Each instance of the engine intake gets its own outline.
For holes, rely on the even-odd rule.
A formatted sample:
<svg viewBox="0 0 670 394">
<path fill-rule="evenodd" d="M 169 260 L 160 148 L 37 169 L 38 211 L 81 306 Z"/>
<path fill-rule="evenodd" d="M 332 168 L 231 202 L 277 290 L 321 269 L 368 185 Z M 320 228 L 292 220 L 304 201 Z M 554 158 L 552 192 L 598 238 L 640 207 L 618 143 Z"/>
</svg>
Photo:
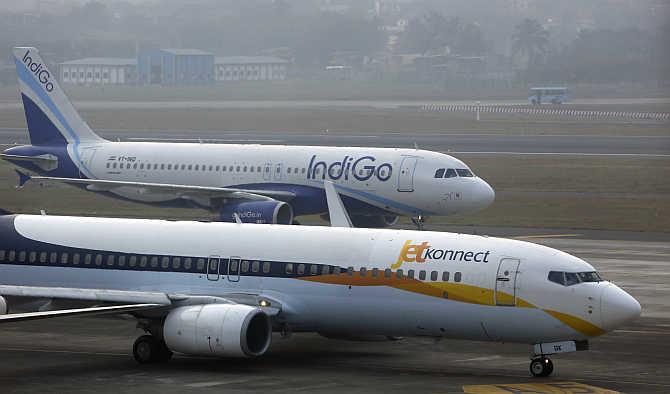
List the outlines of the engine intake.
<svg viewBox="0 0 670 394">
<path fill-rule="evenodd" d="M 381 228 L 390 227 L 396 224 L 398 220 L 398 216 L 386 215 L 369 216 L 365 215 L 352 215 L 351 218 L 352 223 L 355 227 L 368 228 Z"/>
<path fill-rule="evenodd" d="M 227 204 L 222 207 L 220 213 L 220 220 L 227 222 L 235 222 L 234 214 L 237 214 L 242 222 L 249 223 L 293 224 L 293 209 L 289 204 L 279 201 L 252 201 L 250 202 L 243 202 L 235 204 Z"/>
<path fill-rule="evenodd" d="M 167 315 L 163 328 L 163 335 L 168 348 L 173 351 L 191 355 L 229 357 L 255 357 L 264 354 L 269 347 L 271 342 L 272 326 L 269 317 L 259 308 L 246 305 L 234 304 L 207 304 L 181 307 L 174 309 Z"/>
</svg>

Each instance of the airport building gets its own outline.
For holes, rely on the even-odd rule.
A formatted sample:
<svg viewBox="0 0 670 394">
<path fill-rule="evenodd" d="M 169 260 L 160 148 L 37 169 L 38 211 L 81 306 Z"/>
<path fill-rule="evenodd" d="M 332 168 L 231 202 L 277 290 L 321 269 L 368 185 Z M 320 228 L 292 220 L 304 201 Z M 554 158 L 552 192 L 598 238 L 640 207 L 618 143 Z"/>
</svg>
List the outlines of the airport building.
<svg viewBox="0 0 670 394">
<path fill-rule="evenodd" d="M 261 56 L 228 56 L 226 57 L 217 57 L 215 61 L 215 77 L 216 81 L 231 81 L 254 80 L 283 80 L 287 78 L 288 65 L 288 61 L 277 57 Z"/>
<path fill-rule="evenodd" d="M 136 79 L 136 69 L 137 61 L 133 58 L 83 58 L 64 62 L 59 64 L 60 81 L 64 83 L 77 84 L 97 84 L 101 85 L 110 84 L 114 85 L 134 83 Z"/>
<path fill-rule="evenodd" d="M 213 83 L 214 79 L 214 55 L 208 52 L 196 49 L 159 49 L 155 50 L 149 50 L 140 52 L 137 59 L 137 64 L 138 73 L 137 83 L 145 85 L 151 84 L 170 85 L 204 85 Z"/>
</svg>

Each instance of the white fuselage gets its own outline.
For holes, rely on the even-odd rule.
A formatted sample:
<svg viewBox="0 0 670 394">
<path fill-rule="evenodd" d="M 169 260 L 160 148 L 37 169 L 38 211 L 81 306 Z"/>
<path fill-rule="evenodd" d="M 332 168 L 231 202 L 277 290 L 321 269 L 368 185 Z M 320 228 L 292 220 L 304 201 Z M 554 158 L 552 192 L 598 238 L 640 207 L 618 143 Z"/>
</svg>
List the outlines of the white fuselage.
<svg viewBox="0 0 670 394">
<path fill-rule="evenodd" d="M 526 242 L 461 234 L 393 230 L 115 219 L 18 215 L 0 218 L 0 277 L 3 285 L 108 289 L 220 296 L 238 293 L 258 294 L 281 302 L 283 319 L 295 330 L 339 334 L 420 335 L 529 343 L 585 339 L 602 334 L 639 315 L 639 304 L 623 290 L 606 281 L 587 282 L 566 286 L 548 281 L 548 272 L 593 272 L 594 268 L 582 260 L 560 251 Z"/>
<path fill-rule="evenodd" d="M 369 205 L 392 214 L 433 216 L 468 212 L 484 208 L 494 200 L 493 189 L 483 180 L 477 176 L 442 178 L 435 178 L 436 169 L 469 169 L 463 162 L 451 156 L 430 151 L 409 149 L 304 146 L 129 142 L 105 142 L 97 144 L 77 146 L 79 160 L 77 164 L 83 177 L 108 180 L 218 187 L 233 187 L 293 191 L 300 199 L 293 202 L 296 215 L 327 212 L 323 190 L 323 179 L 334 181 L 341 195 L 350 197 L 361 204 L 348 204 L 352 214 L 368 213 Z M 117 195 L 136 201 L 158 203 L 173 200 L 175 195 L 166 193 L 140 193 L 134 188 L 121 188 L 111 191 Z M 210 205 L 209 200 L 194 198 L 195 202 L 205 207 Z"/>
</svg>

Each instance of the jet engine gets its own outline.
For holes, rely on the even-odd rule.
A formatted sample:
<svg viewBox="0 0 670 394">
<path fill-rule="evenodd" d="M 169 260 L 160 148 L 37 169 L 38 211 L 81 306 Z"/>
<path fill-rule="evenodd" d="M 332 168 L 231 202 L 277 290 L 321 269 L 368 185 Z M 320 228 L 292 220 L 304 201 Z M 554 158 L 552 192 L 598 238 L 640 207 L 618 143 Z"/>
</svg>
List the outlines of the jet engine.
<svg viewBox="0 0 670 394">
<path fill-rule="evenodd" d="M 291 224 L 293 221 L 293 209 L 289 204 L 279 201 L 251 201 L 246 202 L 227 204 L 222 207 L 220 213 L 220 220 L 227 222 L 235 222 L 234 214 L 237 214 L 242 222 L 251 223 Z"/>
<path fill-rule="evenodd" d="M 352 215 L 351 218 L 352 223 L 355 227 L 368 228 L 383 228 L 392 226 L 396 224 L 398 220 L 398 216 L 386 215 L 371 216 L 363 215 Z"/>
<path fill-rule="evenodd" d="M 1 296 L 0 297 L 0 315 L 6 314 L 8 310 L 7 302 L 5 298 Z"/>
<path fill-rule="evenodd" d="M 179 307 L 173 310 L 167 315 L 163 328 L 163 334 L 166 345 L 170 350 L 186 354 L 202 356 L 237 357 L 253 357 L 263 355 L 270 346 L 272 330 L 270 318 L 259 308 L 246 305 L 234 304 L 208 304 Z"/>
</svg>

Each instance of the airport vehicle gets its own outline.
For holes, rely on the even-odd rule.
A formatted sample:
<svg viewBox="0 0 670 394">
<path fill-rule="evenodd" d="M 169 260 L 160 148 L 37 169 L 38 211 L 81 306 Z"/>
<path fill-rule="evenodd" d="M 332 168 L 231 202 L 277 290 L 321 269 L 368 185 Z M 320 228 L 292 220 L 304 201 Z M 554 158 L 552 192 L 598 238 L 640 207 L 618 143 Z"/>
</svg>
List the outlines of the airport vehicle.
<svg viewBox="0 0 670 394">
<path fill-rule="evenodd" d="M 134 316 L 147 334 L 137 339 L 132 350 L 139 363 L 167 361 L 174 352 L 200 356 L 241 357 L 262 356 L 271 344 L 271 332 L 317 332 L 329 337 L 351 338 L 423 336 L 534 344 L 530 370 L 534 376 L 548 376 L 554 368 L 548 355 L 588 349 L 588 339 L 604 334 L 640 316 L 640 304 L 622 289 L 602 279 L 591 264 L 564 252 L 527 242 L 481 236 L 439 232 L 352 228 L 332 182 L 325 183 L 333 227 L 291 226 L 264 224 L 181 222 L 156 220 L 17 215 L 0 216 L 0 314 L 0 322 L 74 315 L 122 313 Z M 79 306 L 62 310 L 50 310 L 76 301 Z M 27 305 L 40 310 L 19 313 Z"/>
<path fill-rule="evenodd" d="M 534 87 L 530 89 L 530 94 L 528 98 L 529 103 L 535 105 L 543 104 L 547 103 L 556 104 L 561 104 L 566 102 L 569 100 L 568 95 L 568 89 L 565 87 Z"/>
<path fill-rule="evenodd" d="M 362 227 L 383 227 L 393 225 L 399 216 L 411 216 L 420 224 L 425 217 L 455 214 L 483 209 L 492 203 L 495 192 L 484 180 L 474 175 L 465 163 L 451 156 L 427 150 L 347 147 L 216 144 L 149 142 L 114 142 L 105 140 L 95 134 L 79 115 L 56 82 L 55 75 L 50 73 L 35 48 L 14 48 L 14 55 L 31 144 L 9 148 L 0 156 L 18 168 L 20 186 L 31 179 L 41 182 L 62 182 L 113 197 L 154 205 L 198 207 L 216 212 L 221 221 L 233 221 L 233 213 L 245 222 L 291 224 L 295 216 L 325 214 L 327 210 L 323 181 L 327 179 L 338 184 L 343 200 L 355 224 Z"/>
</svg>

